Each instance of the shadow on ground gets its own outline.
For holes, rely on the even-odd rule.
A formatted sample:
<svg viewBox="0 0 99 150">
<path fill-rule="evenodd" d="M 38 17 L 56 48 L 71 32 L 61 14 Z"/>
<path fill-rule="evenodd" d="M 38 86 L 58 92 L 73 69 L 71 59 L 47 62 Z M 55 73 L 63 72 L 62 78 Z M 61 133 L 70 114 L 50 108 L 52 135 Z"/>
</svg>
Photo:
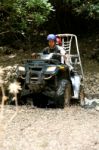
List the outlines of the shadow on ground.
<svg viewBox="0 0 99 150">
<path fill-rule="evenodd" d="M 44 96 L 40 95 L 35 95 L 33 96 L 24 97 L 18 101 L 19 105 L 20 106 L 24 105 L 33 106 L 35 109 L 35 107 L 40 108 L 53 108 L 54 109 L 58 107 L 54 104 L 56 103 L 48 97 L 43 95 Z M 80 104 L 78 100 L 76 99 L 72 99 L 70 103 L 70 106 L 75 106 L 73 105 L 78 106 L 80 105 Z M 15 102 L 11 99 L 13 98 L 10 98 L 8 104 L 13 105 L 15 105 Z"/>
</svg>

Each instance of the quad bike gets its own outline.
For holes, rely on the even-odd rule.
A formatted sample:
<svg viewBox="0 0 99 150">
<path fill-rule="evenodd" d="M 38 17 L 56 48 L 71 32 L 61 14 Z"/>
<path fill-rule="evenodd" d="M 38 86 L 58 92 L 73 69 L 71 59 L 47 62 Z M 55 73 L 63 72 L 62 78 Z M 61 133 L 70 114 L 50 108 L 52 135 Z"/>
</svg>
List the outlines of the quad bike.
<svg viewBox="0 0 99 150">
<path fill-rule="evenodd" d="M 20 101 L 23 96 L 24 98 L 29 96 L 30 94 L 32 98 L 38 97 L 42 95 L 49 97 L 51 102 L 52 101 L 55 105 L 56 107 L 60 108 L 64 108 L 66 105 L 69 106 L 72 98 L 75 98 L 80 100 L 80 104 L 83 105 L 84 105 L 84 93 L 82 85 L 83 77 L 83 72 L 78 47 L 77 48 L 77 53 L 76 55 L 70 54 L 71 48 L 71 42 L 73 37 L 74 37 L 77 43 L 77 37 L 75 35 L 67 34 L 61 34 L 56 36 L 59 37 L 62 39 L 62 45 L 69 54 L 70 56 L 71 65 L 73 66 L 73 70 L 70 70 L 70 69 L 69 65 L 65 63 L 63 64 L 61 64 L 60 58 L 61 60 L 61 55 L 57 53 L 46 54 L 40 53 L 37 54 L 37 59 L 34 59 L 24 60 L 24 62 L 22 66 L 18 66 L 17 71 L 16 69 L 17 75 L 17 80 L 21 83 L 22 89 L 22 90 L 19 95 L 20 96 L 19 100 L 20 98 Z M 77 68 L 77 65 L 79 65 L 81 70 L 78 72 L 79 71 L 75 69 L 75 65 Z M 74 85 L 76 83 L 77 84 L 76 89 Z M 65 43 L 65 40 L 69 40 L 67 41 Z M 73 83 L 75 79 L 75 81 L 77 82 Z M 78 46 L 78 43 L 75 45 Z M 75 90 L 76 92 L 76 94 L 75 95 Z M 72 61 L 73 59 L 73 63 Z M 78 93 L 78 97 L 77 95 Z"/>
</svg>

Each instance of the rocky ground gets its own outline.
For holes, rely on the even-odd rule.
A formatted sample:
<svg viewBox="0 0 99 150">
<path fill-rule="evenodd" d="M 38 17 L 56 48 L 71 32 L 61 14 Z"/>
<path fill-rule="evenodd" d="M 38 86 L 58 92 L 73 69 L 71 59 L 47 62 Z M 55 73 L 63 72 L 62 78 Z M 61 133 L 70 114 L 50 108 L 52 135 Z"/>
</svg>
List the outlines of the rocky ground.
<svg viewBox="0 0 99 150">
<path fill-rule="evenodd" d="M 94 109 L 88 109 L 82 108 L 79 106 L 72 105 L 74 106 L 68 107 L 64 109 L 43 109 L 37 108 L 33 109 L 32 106 L 26 106 L 18 107 L 18 111 L 16 115 L 15 113 L 16 113 L 15 106 L 5 106 L 4 113 L 3 117 L 0 120 L 0 150 L 54 150 L 80 150 L 99 150 L 99 111 L 98 111 Z M 97 62 L 93 61 L 85 60 L 83 59 L 84 72 L 85 76 L 84 85 L 85 92 L 88 99 L 97 98 L 98 100 L 99 94 L 99 65 Z M 0 57 L 0 61 L 1 65 L 5 66 L 10 65 L 8 66 L 15 65 L 21 63 L 22 57 L 23 59 L 22 53 L 17 53 L 16 55 Z M 30 52 L 26 53 L 25 52 L 24 58 L 29 58 L 30 56 Z M 15 114 L 15 115 L 11 121 L 9 121 L 14 114 Z"/>
<path fill-rule="evenodd" d="M 93 60 L 84 60 L 84 66 L 83 64 L 85 77 L 84 82 L 85 92 L 87 96 L 91 97 L 91 95 L 93 95 L 98 98 L 99 98 L 99 63 Z"/>
<path fill-rule="evenodd" d="M 0 135 L 0 150 L 54 150 L 61 150 L 59 149 L 66 150 L 98 150 L 99 148 L 99 112 L 92 109 L 85 109 L 75 106 L 61 110 L 62 109 L 33 109 L 30 107 L 23 106 L 20 108 L 19 106 L 19 111 L 15 118 L 9 123 L 8 124 L 6 129 L 4 129 L 4 125 L 8 122 L 10 117 L 15 113 L 15 109 L 10 107 L 6 107 L 6 110 L 4 119 L 2 123 L 1 122 Z"/>
</svg>

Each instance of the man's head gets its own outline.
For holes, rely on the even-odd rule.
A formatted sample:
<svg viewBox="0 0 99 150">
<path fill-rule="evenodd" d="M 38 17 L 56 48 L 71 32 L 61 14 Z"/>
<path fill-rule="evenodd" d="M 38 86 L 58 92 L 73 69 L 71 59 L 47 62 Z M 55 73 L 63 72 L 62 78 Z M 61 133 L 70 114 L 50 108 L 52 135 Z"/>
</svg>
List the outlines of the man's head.
<svg viewBox="0 0 99 150">
<path fill-rule="evenodd" d="M 52 34 L 49 34 L 47 37 L 48 43 L 50 48 L 54 48 L 56 44 L 56 35 Z"/>
</svg>

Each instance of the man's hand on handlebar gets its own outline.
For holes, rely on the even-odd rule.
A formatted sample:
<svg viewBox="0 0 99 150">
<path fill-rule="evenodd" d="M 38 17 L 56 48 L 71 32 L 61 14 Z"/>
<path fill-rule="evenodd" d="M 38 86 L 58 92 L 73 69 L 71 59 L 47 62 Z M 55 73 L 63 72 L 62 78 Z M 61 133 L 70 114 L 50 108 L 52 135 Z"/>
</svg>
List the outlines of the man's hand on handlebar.
<svg viewBox="0 0 99 150">
<path fill-rule="evenodd" d="M 40 55 L 36 53 L 32 53 L 31 55 L 32 59 L 37 59 L 41 56 Z"/>
</svg>

